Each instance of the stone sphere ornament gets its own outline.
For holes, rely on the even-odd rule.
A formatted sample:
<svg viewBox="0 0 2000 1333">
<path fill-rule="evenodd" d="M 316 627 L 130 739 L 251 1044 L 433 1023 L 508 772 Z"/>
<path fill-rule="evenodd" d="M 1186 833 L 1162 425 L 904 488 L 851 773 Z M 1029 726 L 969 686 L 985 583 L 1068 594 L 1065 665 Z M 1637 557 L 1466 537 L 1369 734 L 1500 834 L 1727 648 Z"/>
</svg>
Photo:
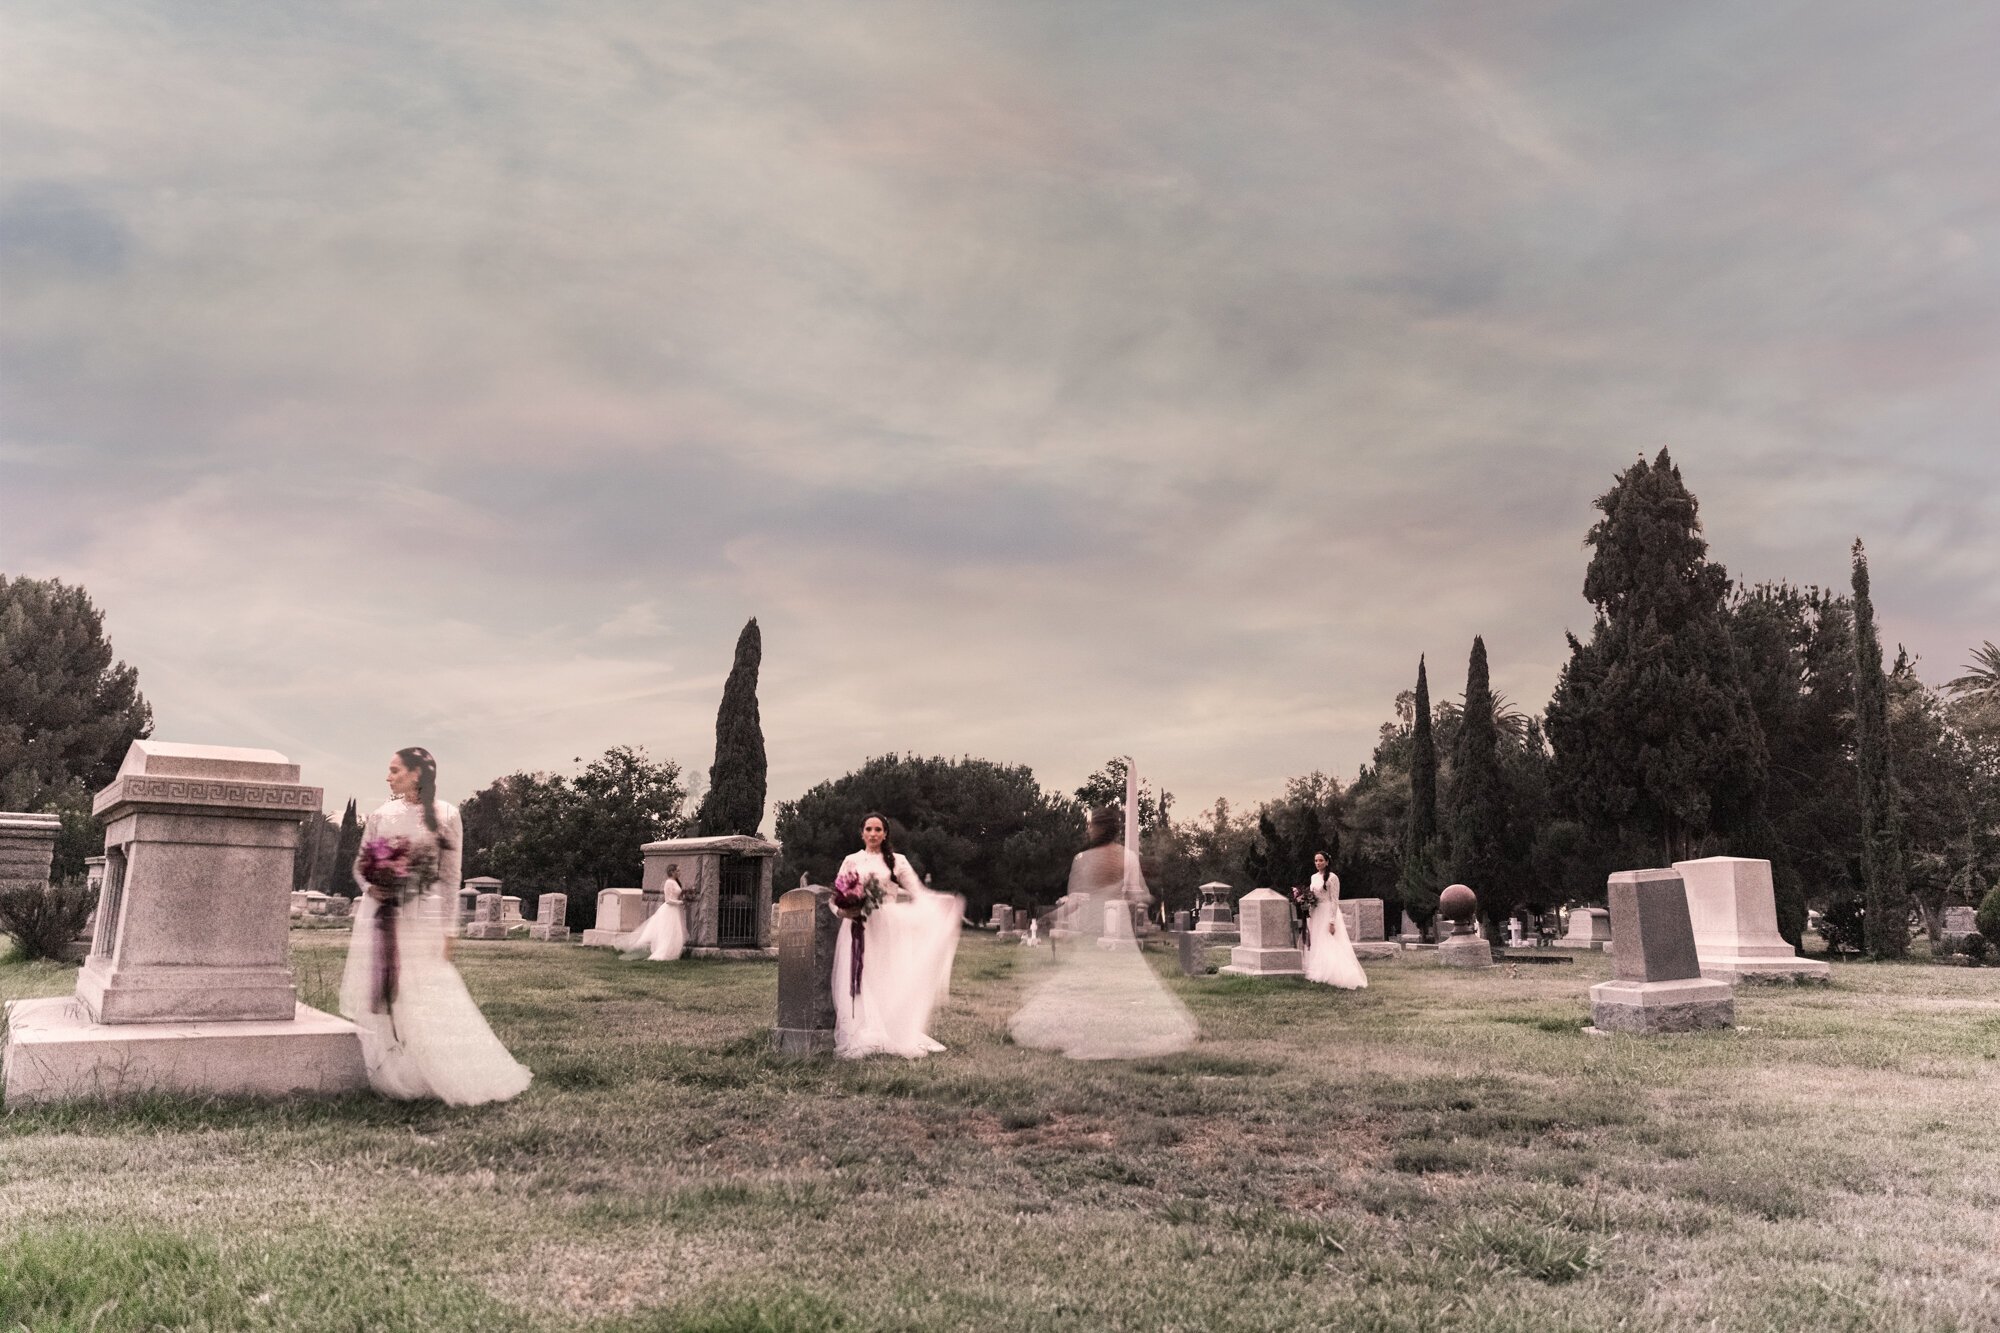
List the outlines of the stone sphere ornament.
<svg viewBox="0 0 2000 1333">
<path fill-rule="evenodd" d="M 1475 933 L 1474 921 L 1477 912 L 1478 902 L 1476 895 L 1467 885 L 1453 883 L 1442 891 L 1439 901 L 1439 915 L 1452 925 L 1451 936 L 1469 936 Z"/>
</svg>

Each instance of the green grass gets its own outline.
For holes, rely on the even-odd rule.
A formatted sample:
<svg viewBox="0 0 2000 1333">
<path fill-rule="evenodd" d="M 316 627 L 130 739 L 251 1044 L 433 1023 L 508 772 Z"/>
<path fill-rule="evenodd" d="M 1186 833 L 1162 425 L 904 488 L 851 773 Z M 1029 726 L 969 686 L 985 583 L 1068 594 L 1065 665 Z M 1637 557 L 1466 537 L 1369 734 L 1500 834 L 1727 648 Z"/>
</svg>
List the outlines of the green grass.
<svg viewBox="0 0 2000 1333">
<path fill-rule="evenodd" d="M 170 1097 L 0 1113 L 0 1329 L 997 1330 L 1973 1329 L 2000 1326 L 2000 1269 L 1990 1222 L 2000 1143 L 1989 1131 L 2000 1050 L 2000 970 L 1838 964 L 1832 989 L 1744 989 L 1734 1032 L 1653 1039 L 1585 1035 L 1587 985 L 1606 976 L 1603 960 L 1466 975 L 1411 957 L 1371 965 L 1371 988 L 1352 995 L 1289 981 L 1167 976 L 1202 1024 L 1197 1047 L 1167 1059 L 1077 1065 L 1008 1044 L 1002 1025 L 1048 958 L 976 936 L 966 940 L 933 1060 L 847 1063 L 780 1058 L 767 1045 L 776 976 L 770 963 L 627 964 L 601 951 L 517 942 L 462 945 L 463 972 L 502 1037 L 538 1076 L 517 1102 L 467 1111 L 357 1097 L 266 1105 Z M 295 966 L 307 1000 L 330 1006 L 346 941 L 335 931 L 295 933 Z M 72 968 L 0 961 L 0 997 L 66 993 Z"/>
</svg>

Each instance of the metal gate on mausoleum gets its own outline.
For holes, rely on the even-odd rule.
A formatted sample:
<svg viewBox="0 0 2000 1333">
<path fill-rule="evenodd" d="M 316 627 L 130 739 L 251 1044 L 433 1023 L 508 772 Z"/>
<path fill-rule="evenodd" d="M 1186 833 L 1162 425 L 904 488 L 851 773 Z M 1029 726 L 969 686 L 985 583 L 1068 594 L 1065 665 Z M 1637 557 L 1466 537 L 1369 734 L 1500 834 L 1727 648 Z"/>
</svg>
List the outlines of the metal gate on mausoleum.
<svg viewBox="0 0 2000 1333">
<path fill-rule="evenodd" d="M 723 856 L 719 865 L 720 884 L 718 902 L 718 946 L 722 948 L 754 948 L 758 946 L 757 906 L 761 867 L 760 858 L 745 856 Z"/>
</svg>

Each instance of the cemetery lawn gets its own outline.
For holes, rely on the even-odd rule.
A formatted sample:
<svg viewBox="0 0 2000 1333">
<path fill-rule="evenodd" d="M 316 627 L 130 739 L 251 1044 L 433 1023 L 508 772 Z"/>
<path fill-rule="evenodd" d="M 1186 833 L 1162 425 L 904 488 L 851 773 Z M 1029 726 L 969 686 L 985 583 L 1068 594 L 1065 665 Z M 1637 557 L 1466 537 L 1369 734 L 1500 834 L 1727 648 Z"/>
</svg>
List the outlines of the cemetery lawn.
<svg viewBox="0 0 2000 1333">
<path fill-rule="evenodd" d="M 1380 1330 L 1943 1330 L 1999 1327 L 2000 970 L 1837 963 L 1832 989 L 1740 989 L 1737 1031 L 1650 1039 L 1585 1035 L 1586 985 L 1609 975 L 1605 958 L 1459 974 L 1417 957 L 1370 964 L 1371 989 L 1343 994 L 1293 981 L 1171 977 L 1202 1025 L 1199 1046 L 1173 1059 L 1081 1065 L 1009 1045 L 1002 1024 L 1048 956 L 969 934 L 938 1034 L 952 1049 L 927 1061 L 787 1061 L 768 1052 L 776 965 L 698 961 L 648 966 L 572 945 L 462 943 L 458 961 L 497 1031 L 537 1077 L 517 1102 L 467 1111 L 355 1098 L 258 1106 L 172 1099 L 0 1113 L 0 1330 L 281 1329 L 320 1330 Z M 292 937 L 303 998 L 331 1009 L 345 935 L 303 930 Z M 73 969 L 0 962 L 0 997 L 67 993 Z"/>
</svg>

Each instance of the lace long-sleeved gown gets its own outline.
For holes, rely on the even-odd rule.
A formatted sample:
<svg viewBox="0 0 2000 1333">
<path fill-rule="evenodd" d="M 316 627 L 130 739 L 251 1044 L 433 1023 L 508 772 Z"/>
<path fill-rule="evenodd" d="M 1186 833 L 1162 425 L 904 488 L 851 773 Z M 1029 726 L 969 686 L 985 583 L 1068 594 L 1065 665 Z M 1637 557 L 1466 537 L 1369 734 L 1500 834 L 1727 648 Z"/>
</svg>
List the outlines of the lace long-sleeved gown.
<svg viewBox="0 0 2000 1333">
<path fill-rule="evenodd" d="M 1303 966 L 1306 979 L 1346 989 L 1358 989 L 1367 987 L 1367 978 L 1345 929 L 1344 918 L 1338 907 L 1340 886 L 1337 875 L 1316 873 L 1310 882 L 1319 899 L 1307 920 Z"/>
<path fill-rule="evenodd" d="M 854 921 L 842 920 L 833 961 L 833 987 L 836 1015 L 836 1054 L 849 1059 L 882 1052 L 914 1059 L 946 1048 L 928 1035 L 934 1007 L 947 996 L 963 912 L 962 897 L 933 891 L 921 883 L 907 859 L 897 854 L 893 875 L 880 854 L 860 850 L 847 856 L 839 870 L 884 880 L 891 886 L 883 903 L 870 914 L 864 925 L 863 974 L 859 996 L 851 993 L 851 970 Z"/>
<path fill-rule="evenodd" d="M 359 1027 L 364 1060 L 374 1089 L 396 1099 L 436 1098 L 456 1106 L 510 1099 L 528 1086 L 532 1073 L 513 1059 L 491 1030 L 445 953 L 445 938 L 455 933 L 463 835 L 458 809 L 439 800 L 434 805 L 442 836 L 436 883 L 396 912 L 395 935 L 398 957 L 396 997 L 385 1011 L 378 1011 L 375 961 L 380 904 L 366 893 L 357 862 L 354 875 L 365 891 L 357 901 L 341 989 L 340 1012 Z M 362 838 L 406 836 L 415 845 L 440 841 L 426 826 L 421 805 L 394 798 L 367 816 Z"/>
<path fill-rule="evenodd" d="M 621 952 L 629 958 L 643 957 L 651 961 L 671 961 L 679 959 L 684 951 L 687 937 L 683 891 L 677 880 L 669 878 L 663 884 L 664 898 L 657 910 L 636 930 L 627 935 L 621 944 Z"/>
</svg>

